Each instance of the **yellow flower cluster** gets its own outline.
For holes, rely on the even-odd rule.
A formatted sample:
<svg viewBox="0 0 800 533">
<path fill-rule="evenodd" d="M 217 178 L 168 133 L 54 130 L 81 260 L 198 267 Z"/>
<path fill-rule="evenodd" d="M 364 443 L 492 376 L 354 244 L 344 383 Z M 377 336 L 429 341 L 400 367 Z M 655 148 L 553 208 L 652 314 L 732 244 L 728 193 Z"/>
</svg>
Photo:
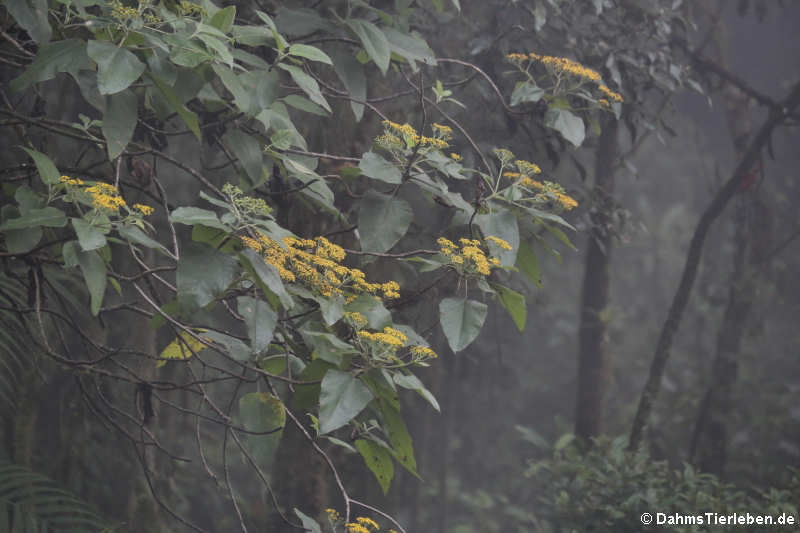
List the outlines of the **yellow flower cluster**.
<svg viewBox="0 0 800 533">
<path fill-rule="evenodd" d="M 378 531 L 380 526 L 372 519 L 365 517 L 357 517 L 355 522 L 352 522 L 345 524 L 345 533 L 372 533 L 373 530 Z"/>
<path fill-rule="evenodd" d="M 124 199 L 120 196 L 117 188 L 110 184 L 102 182 L 96 182 L 94 185 L 83 190 L 91 195 L 93 204 L 96 208 L 105 209 L 116 213 L 120 207 L 126 206 Z"/>
<path fill-rule="evenodd" d="M 182 0 L 180 3 L 180 11 L 183 15 L 192 16 L 190 15 L 204 16 L 207 14 L 206 9 L 200 5 L 186 0 Z"/>
<path fill-rule="evenodd" d="M 264 199 L 246 196 L 240 188 L 227 182 L 222 188 L 222 192 L 228 196 L 239 211 L 246 215 L 257 216 L 269 216 L 272 210 Z"/>
<path fill-rule="evenodd" d="M 136 203 L 133 206 L 134 209 L 138 210 L 141 214 L 146 216 L 151 214 L 154 212 L 154 208 L 151 207 L 143 204 Z"/>
<path fill-rule="evenodd" d="M 84 185 L 84 181 L 78 178 L 71 178 L 63 174 L 59 179 L 60 183 L 73 186 L 80 186 Z"/>
<path fill-rule="evenodd" d="M 623 98 L 619 93 L 615 92 L 602 83 L 600 74 L 596 71 L 568 58 L 552 56 L 545 56 L 533 53 L 525 54 L 517 53 L 507 54 L 507 59 L 521 67 L 526 63 L 535 61 L 544 65 L 552 72 L 559 74 L 564 73 L 594 82 L 597 86 L 598 90 L 607 97 L 599 100 L 600 105 L 606 107 L 610 107 L 609 100 L 617 102 L 622 102 Z"/>
<path fill-rule="evenodd" d="M 423 358 L 436 358 L 438 357 L 437 353 L 433 350 L 431 348 L 419 345 L 410 347 L 410 351 L 413 356 Z"/>
<path fill-rule="evenodd" d="M 606 86 L 602 84 L 598 84 L 598 89 L 605 95 L 610 99 L 619 102 L 623 102 L 623 97 L 619 93 L 615 92 Z M 601 103 L 606 99 L 600 99 Z M 607 100 L 605 104 L 608 104 Z"/>
<path fill-rule="evenodd" d="M 358 269 L 346 267 L 340 263 L 346 258 L 345 250 L 321 236 L 314 239 L 302 239 L 294 237 L 284 237 L 282 244 L 264 234 L 259 233 L 256 239 L 244 236 L 238 237 L 244 245 L 262 254 L 266 263 L 275 267 L 282 279 L 288 282 L 297 282 L 326 297 L 331 297 L 338 294 L 347 295 L 350 302 L 357 294 L 368 293 L 387 299 L 399 298 L 399 284 L 393 280 L 383 283 L 371 283 L 366 281 L 364 272 Z"/>
<path fill-rule="evenodd" d="M 486 237 L 486 242 L 490 242 L 496 245 L 500 248 L 508 251 L 512 250 L 512 246 L 505 240 L 495 236 L 490 236 Z"/>
<path fill-rule="evenodd" d="M 111 16 L 115 18 L 122 21 L 138 17 L 139 13 L 137 9 L 130 7 L 124 6 L 119 0 L 115 0 L 110 3 L 110 5 L 112 8 Z"/>
<path fill-rule="evenodd" d="M 556 72 L 563 72 L 593 81 L 597 82 L 602 78 L 598 72 L 570 59 L 556 56 L 545 56 L 529 52 L 528 57 L 531 61 L 537 61 Z"/>
<path fill-rule="evenodd" d="M 507 164 L 514 158 L 514 154 L 510 150 L 503 148 L 497 148 L 493 150 L 494 153 L 503 164 Z"/>
<path fill-rule="evenodd" d="M 371 528 L 375 529 L 379 529 L 379 525 L 373 520 L 369 518 L 365 517 L 357 517 L 356 520 L 360 525 Z"/>
<path fill-rule="evenodd" d="M 451 153 L 449 154 L 450 158 L 451 158 L 456 161 L 460 161 L 464 158 L 459 154 L 457 153 Z"/>
<path fill-rule="evenodd" d="M 355 329 L 359 330 L 366 326 L 368 322 L 367 318 L 362 314 L 358 312 L 345 312 L 344 317 Z"/>
<path fill-rule="evenodd" d="M 443 139 L 448 139 L 452 138 L 452 130 L 449 126 L 443 125 L 437 123 L 433 123 L 432 126 L 433 130 Z"/>
<path fill-rule="evenodd" d="M 369 342 L 378 342 L 387 347 L 392 351 L 394 351 L 405 346 L 408 340 L 407 336 L 400 331 L 396 329 L 386 326 L 382 332 L 377 332 L 359 331 L 357 334 L 360 339 Z"/>
<path fill-rule="evenodd" d="M 539 174 L 542 172 L 539 166 L 533 163 L 523 160 L 516 160 L 515 163 L 516 166 L 521 173 L 528 176 L 530 175 Z"/>
<path fill-rule="evenodd" d="M 330 521 L 335 523 L 341 521 L 342 519 L 341 514 L 337 511 L 334 509 L 330 508 L 326 508 L 325 511 L 327 514 Z"/>
<path fill-rule="evenodd" d="M 450 144 L 446 141 L 452 136 L 452 130 L 447 126 L 434 124 L 434 131 L 435 137 L 420 136 L 410 124 L 399 124 L 385 119 L 382 123 L 387 131 L 381 136 L 377 138 L 379 144 L 384 145 L 388 148 L 399 141 L 398 134 L 402 135 L 410 148 L 418 144 L 427 145 L 439 149 L 447 148 Z"/>
<path fill-rule="evenodd" d="M 152 207 L 138 203 L 133 205 L 131 209 L 126 203 L 115 186 L 104 182 L 97 182 L 89 186 L 81 179 L 64 175 L 59 177 L 59 182 L 67 187 L 68 190 L 74 190 L 82 193 L 86 193 L 90 196 L 92 203 L 95 208 L 117 213 L 120 207 L 126 207 L 129 213 L 135 214 L 150 215 L 155 211 Z"/>
<path fill-rule="evenodd" d="M 554 197 L 559 206 L 567 211 L 571 210 L 579 205 L 575 199 L 565 193 L 563 187 L 555 183 L 549 181 L 541 182 L 530 178 L 522 174 L 515 172 L 505 172 L 503 175 L 509 179 L 516 180 L 518 184 L 529 189 L 540 192 L 543 200 L 547 196 Z"/>
<path fill-rule="evenodd" d="M 440 251 L 443 255 L 447 256 L 451 264 L 467 273 L 474 272 L 486 276 L 490 275 L 491 268 L 499 266 L 499 259 L 492 257 L 487 257 L 487 253 L 483 249 L 480 240 L 463 238 L 459 239 L 460 246 L 458 246 L 451 241 L 441 236 L 437 241 L 440 247 Z M 498 246 L 512 248 L 507 242 L 497 237 L 493 237 L 493 240 Z"/>
</svg>

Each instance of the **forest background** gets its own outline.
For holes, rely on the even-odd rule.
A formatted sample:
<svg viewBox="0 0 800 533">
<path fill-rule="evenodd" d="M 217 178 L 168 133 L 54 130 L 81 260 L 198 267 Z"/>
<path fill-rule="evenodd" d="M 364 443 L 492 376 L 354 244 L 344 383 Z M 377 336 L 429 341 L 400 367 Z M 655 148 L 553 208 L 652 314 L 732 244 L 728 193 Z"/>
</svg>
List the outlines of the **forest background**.
<svg viewBox="0 0 800 533">
<path fill-rule="evenodd" d="M 790 514 L 798 518 L 798 335 L 796 151 L 800 69 L 795 52 L 800 9 L 792 2 L 568 1 L 115 2 L 84 0 L 5 0 L 0 15 L 2 238 L 0 279 L 2 455 L 0 466 L 0 530 L 251 531 L 641 531 L 641 512 Z M 717 531 L 711 525 L 664 530 Z"/>
</svg>

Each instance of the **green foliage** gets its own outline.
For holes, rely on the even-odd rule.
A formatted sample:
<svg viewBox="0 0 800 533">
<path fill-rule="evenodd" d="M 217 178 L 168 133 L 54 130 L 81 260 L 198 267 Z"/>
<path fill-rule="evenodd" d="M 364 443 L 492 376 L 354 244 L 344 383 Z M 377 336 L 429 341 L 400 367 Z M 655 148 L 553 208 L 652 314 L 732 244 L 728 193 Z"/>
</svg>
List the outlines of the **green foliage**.
<svg viewBox="0 0 800 533">
<path fill-rule="evenodd" d="M 689 465 L 674 469 L 664 461 L 655 460 L 643 451 L 632 453 L 627 451 L 627 438 L 621 437 L 616 439 L 600 438 L 586 451 L 573 442 L 555 443 L 551 457 L 531 462 L 526 473 L 540 495 L 536 508 L 538 531 L 598 531 L 641 532 L 643 527 L 638 517 L 649 512 L 656 520 L 657 513 L 663 513 L 665 522 L 669 516 L 702 516 L 704 523 L 691 525 L 663 523 L 657 526 L 660 530 L 679 533 L 719 531 L 722 526 L 709 522 L 704 513 L 708 512 L 720 515 L 745 514 L 772 515 L 775 519 L 783 513 L 797 516 L 796 500 L 800 483 L 796 471 L 787 489 L 775 488 L 763 491 L 746 491 L 724 482 L 712 475 L 698 472 Z M 760 526 L 751 524 L 745 527 L 749 532 L 791 531 L 794 526 Z"/>
<path fill-rule="evenodd" d="M 100 382 L 113 376 L 138 387 L 142 423 L 132 433 L 149 435 L 146 372 L 130 371 L 119 354 L 138 358 L 164 390 L 184 389 L 203 396 L 201 411 L 179 406 L 178 411 L 221 426 L 226 430 L 220 456 L 203 457 L 204 471 L 229 470 L 228 431 L 244 436 L 241 451 L 268 473 L 288 419 L 314 444 L 327 441 L 351 449 L 346 433 L 385 493 L 389 490 L 396 463 L 419 476 L 412 440 L 397 391 L 414 391 L 438 411 L 438 401 L 415 373 L 434 363 L 437 353 L 423 336 L 397 316 L 404 306 L 437 309 L 441 329 L 452 352 L 465 351 L 480 335 L 494 297 L 522 332 L 527 319 L 526 296 L 496 281 L 515 275 L 515 266 L 541 286 L 536 247 L 554 252 L 545 235 L 572 246 L 562 228 L 573 229 L 564 217 L 578 202 L 536 165 L 499 148 L 491 161 L 442 107 L 460 103 L 438 78 L 430 101 L 417 87 L 424 109 L 377 123 L 366 95 L 420 66 L 437 67 L 436 55 L 412 24 L 425 10 L 399 2 L 395 13 L 360 3 L 330 6 L 330 12 L 280 7 L 274 17 L 252 8 L 188 2 L 50 2 L 49 19 L 25 2 L 8 2 L 10 14 L 40 45 L 10 87 L 25 94 L 55 78 L 70 85 L 94 110 L 97 120 L 80 115 L 81 123 L 41 122 L 45 129 L 81 156 L 25 148 L 40 177 L 29 185 L 10 185 L 0 221 L 2 251 L 18 279 L 30 271 L 48 294 L 27 287 L 49 357 Z M 579 84 L 543 84 L 524 68 L 518 71 L 525 78 L 511 93 L 512 106 L 547 102 L 542 123 L 578 147 L 587 135 L 584 123 L 610 107 Z M 164 330 L 167 346 L 136 346 L 139 339 L 86 341 L 83 324 L 42 313 L 38 307 L 62 304 L 62 298 L 78 310 L 87 308 L 103 327 L 116 311 L 133 311 L 143 324 Z M 324 154 L 315 129 L 339 130 L 340 99 L 349 99 L 350 109 L 374 144 L 356 154 Z M 48 345 L 46 338 L 59 327 L 70 327 L 92 354 L 75 364 L 67 347 Z M 193 189 L 165 169 L 169 164 L 197 181 Z M 0 390 L 11 404 L 15 396 L 14 372 Z M 73 283 L 58 289 L 58 277 L 38 268 L 44 263 Z M 23 331 L 16 330 L 4 340 L 11 355 Z M 93 163 L 62 176 L 58 169 L 76 168 L 86 153 Z M 329 162 L 341 159 L 359 168 L 330 169 Z M 454 151 L 458 146 L 476 148 L 468 158 Z M 217 406 L 238 406 L 238 419 Z M 191 385 L 171 381 L 179 370 Z M 304 524 L 313 529 L 315 521 L 297 511 Z M 314 45 L 301 40 L 319 32 Z M 239 499 L 229 479 L 229 498 Z M 141 157 L 154 158 L 148 172 Z M 345 91 L 330 85 L 337 76 Z M 435 300 L 425 300 L 435 283 Z M 592 105 L 577 109 L 581 97 Z M 201 166 L 192 157 L 202 151 Z"/>
</svg>

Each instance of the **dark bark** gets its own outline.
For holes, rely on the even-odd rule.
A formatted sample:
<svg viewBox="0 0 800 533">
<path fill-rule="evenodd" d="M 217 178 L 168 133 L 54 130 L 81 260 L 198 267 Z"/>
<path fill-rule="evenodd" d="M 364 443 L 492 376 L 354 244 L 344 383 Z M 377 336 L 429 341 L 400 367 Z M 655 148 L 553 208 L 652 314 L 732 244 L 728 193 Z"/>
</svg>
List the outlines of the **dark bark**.
<svg viewBox="0 0 800 533">
<path fill-rule="evenodd" d="M 673 341 L 684 313 L 698 270 L 705 239 L 713 223 L 722 212 L 736 192 L 744 175 L 752 169 L 760 157 L 761 151 L 768 142 L 775 127 L 782 123 L 800 104 L 800 84 L 796 84 L 786 99 L 782 103 L 779 110 L 772 110 L 739 162 L 731 176 L 703 213 L 695 229 L 690 245 L 681 279 L 659 337 L 647 381 L 642 393 L 629 437 L 629 449 L 633 450 L 639 447 L 654 402 L 658 395 Z"/>
<path fill-rule="evenodd" d="M 756 185 L 759 181 L 760 175 L 750 180 L 751 186 L 742 192 L 741 209 L 736 218 L 736 230 L 734 238 L 734 262 L 729 291 L 729 296 L 718 336 L 710 383 L 702 401 L 693 433 L 690 449 L 690 460 L 704 471 L 722 476 L 727 461 L 729 416 L 732 410 L 733 392 L 738 376 L 738 356 L 756 294 L 761 264 L 764 260 L 772 241 L 771 213 L 766 203 L 762 199 L 763 194 Z M 737 89 L 729 88 L 725 93 L 728 121 L 736 151 L 743 151 L 752 132 L 749 108 L 749 97 Z M 750 171 L 760 173 L 761 165 Z"/>
<path fill-rule="evenodd" d="M 608 307 L 610 282 L 609 271 L 613 241 L 612 211 L 614 204 L 612 198 L 615 186 L 614 165 L 618 150 L 618 120 L 610 119 L 605 122 L 596 152 L 595 167 L 595 183 L 593 191 L 593 227 L 587 250 L 580 314 L 577 396 L 575 422 L 575 434 L 586 442 L 603 432 L 606 396 L 609 382 L 610 363 L 607 348 L 607 323 L 603 311 Z"/>
</svg>

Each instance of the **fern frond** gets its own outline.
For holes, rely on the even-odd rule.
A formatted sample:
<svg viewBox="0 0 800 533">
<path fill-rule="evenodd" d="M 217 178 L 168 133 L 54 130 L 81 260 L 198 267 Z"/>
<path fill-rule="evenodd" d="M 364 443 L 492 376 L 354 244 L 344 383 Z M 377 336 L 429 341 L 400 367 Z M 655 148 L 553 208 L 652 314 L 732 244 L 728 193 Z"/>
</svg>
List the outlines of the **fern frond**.
<svg viewBox="0 0 800 533">
<path fill-rule="evenodd" d="M 0 531 L 29 531 L 58 533 L 62 532 L 96 532 L 110 529 L 109 523 L 97 514 L 89 504 L 78 498 L 70 492 L 61 488 L 52 480 L 21 465 L 0 461 Z"/>
</svg>

